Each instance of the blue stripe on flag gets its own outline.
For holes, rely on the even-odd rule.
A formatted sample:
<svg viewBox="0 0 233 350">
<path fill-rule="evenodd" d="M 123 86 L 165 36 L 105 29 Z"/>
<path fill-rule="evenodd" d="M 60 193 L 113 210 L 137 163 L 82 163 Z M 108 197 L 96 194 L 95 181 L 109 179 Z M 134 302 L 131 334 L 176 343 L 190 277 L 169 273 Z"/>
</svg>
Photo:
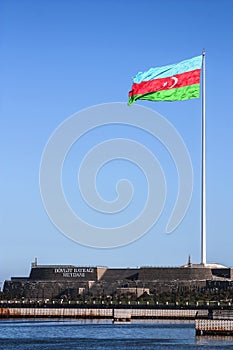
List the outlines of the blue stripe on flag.
<svg viewBox="0 0 233 350">
<path fill-rule="evenodd" d="M 140 72 L 133 78 L 133 82 L 136 83 L 140 83 L 143 81 L 147 81 L 159 78 L 164 78 L 176 75 L 177 74 L 181 74 L 188 71 L 199 69 L 201 69 L 202 63 L 202 55 L 200 55 L 187 60 L 185 60 L 179 63 L 165 66 L 161 67 L 150 68 L 150 69 L 144 72 Z"/>
</svg>

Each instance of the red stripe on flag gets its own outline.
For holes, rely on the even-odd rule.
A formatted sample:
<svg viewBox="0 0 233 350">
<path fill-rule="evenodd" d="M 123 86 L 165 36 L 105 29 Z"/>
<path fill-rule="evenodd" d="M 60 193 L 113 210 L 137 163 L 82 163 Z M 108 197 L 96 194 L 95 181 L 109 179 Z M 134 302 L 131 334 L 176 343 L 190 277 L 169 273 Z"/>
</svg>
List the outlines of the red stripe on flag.
<svg viewBox="0 0 233 350">
<path fill-rule="evenodd" d="M 149 93 L 154 92 L 176 88 L 187 86 L 200 83 L 200 69 L 196 69 L 196 70 L 191 71 L 169 77 L 164 78 L 160 78 L 148 81 L 144 81 L 138 84 L 136 83 L 133 84 L 132 89 L 129 93 L 129 96 L 133 96 L 136 95 Z"/>
</svg>

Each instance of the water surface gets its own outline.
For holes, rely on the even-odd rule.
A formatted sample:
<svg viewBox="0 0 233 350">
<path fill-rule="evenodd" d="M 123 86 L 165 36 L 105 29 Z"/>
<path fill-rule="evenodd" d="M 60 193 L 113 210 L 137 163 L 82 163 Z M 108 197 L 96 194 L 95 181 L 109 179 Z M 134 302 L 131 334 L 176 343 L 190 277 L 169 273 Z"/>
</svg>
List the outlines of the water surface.
<svg viewBox="0 0 233 350">
<path fill-rule="evenodd" d="M 40 320 L 0 320 L 0 350 L 62 350 L 85 349 L 107 350 L 115 349 L 121 350 L 168 349 L 186 350 L 203 349 L 233 349 L 233 337 L 195 337 L 194 323 L 186 321 L 134 321 L 130 324 L 114 325 L 110 321 L 82 320 Z"/>
</svg>

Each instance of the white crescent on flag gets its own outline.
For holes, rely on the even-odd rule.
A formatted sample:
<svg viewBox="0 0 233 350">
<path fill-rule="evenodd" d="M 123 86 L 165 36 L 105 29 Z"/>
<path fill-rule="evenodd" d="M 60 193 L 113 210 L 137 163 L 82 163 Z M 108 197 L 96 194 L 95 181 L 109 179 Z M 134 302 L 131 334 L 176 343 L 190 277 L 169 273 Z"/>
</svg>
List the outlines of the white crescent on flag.
<svg viewBox="0 0 233 350">
<path fill-rule="evenodd" d="M 171 86 L 168 87 L 168 89 L 172 89 L 177 83 L 178 82 L 178 78 L 176 77 L 172 77 L 170 78 L 174 80 L 174 81 Z M 167 86 L 168 84 L 167 80 L 165 83 L 164 81 L 163 87 Z"/>
<path fill-rule="evenodd" d="M 174 80 L 174 84 L 173 82 L 172 86 L 169 87 L 169 89 L 173 88 L 177 83 L 178 82 L 178 78 L 176 77 L 172 77 L 170 78 Z"/>
</svg>

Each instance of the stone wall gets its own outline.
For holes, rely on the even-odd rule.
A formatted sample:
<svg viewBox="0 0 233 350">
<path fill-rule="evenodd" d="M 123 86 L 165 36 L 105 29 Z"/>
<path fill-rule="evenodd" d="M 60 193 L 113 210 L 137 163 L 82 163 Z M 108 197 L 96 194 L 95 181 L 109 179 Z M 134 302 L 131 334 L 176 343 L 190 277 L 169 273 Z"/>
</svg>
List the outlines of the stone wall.
<svg viewBox="0 0 233 350">
<path fill-rule="evenodd" d="M 191 291 L 208 286 L 209 281 L 229 281 L 229 277 L 232 273 L 232 269 L 214 269 L 202 267 L 159 268 L 153 267 L 131 268 L 106 268 L 102 267 L 94 268 L 69 266 L 71 265 L 53 266 L 33 265 L 29 278 L 12 278 L 11 281 L 5 281 L 3 290 L 5 294 L 12 298 L 51 299 L 67 297 L 69 299 L 76 299 L 81 289 L 85 295 L 86 294 L 93 296 L 101 296 L 114 295 L 119 288 L 148 288 L 153 294 L 164 292 L 173 292 L 185 290 Z"/>
<path fill-rule="evenodd" d="M 138 279 L 140 280 L 153 281 L 157 280 L 158 281 L 171 281 L 178 280 L 182 281 L 203 280 L 212 279 L 212 275 L 211 270 L 210 268 L 163 268 L 144 267 L 146 268 L 140 268 L 139 273 Z"/>
<path fill-rule="evenodd" d="M 16 281 L 18 282 L 12 281 L 5 281 L 4 286 L 4 293 L 12 298 L 38 299 L 51 299 L 64 298 L 73 299 L 77 298 L 80 288 L 85 288 L 83 289 L 88 290 L 88 282 L 59 282 L 49 281 L 51 282 L 45 281 Z"/>
</svg>

